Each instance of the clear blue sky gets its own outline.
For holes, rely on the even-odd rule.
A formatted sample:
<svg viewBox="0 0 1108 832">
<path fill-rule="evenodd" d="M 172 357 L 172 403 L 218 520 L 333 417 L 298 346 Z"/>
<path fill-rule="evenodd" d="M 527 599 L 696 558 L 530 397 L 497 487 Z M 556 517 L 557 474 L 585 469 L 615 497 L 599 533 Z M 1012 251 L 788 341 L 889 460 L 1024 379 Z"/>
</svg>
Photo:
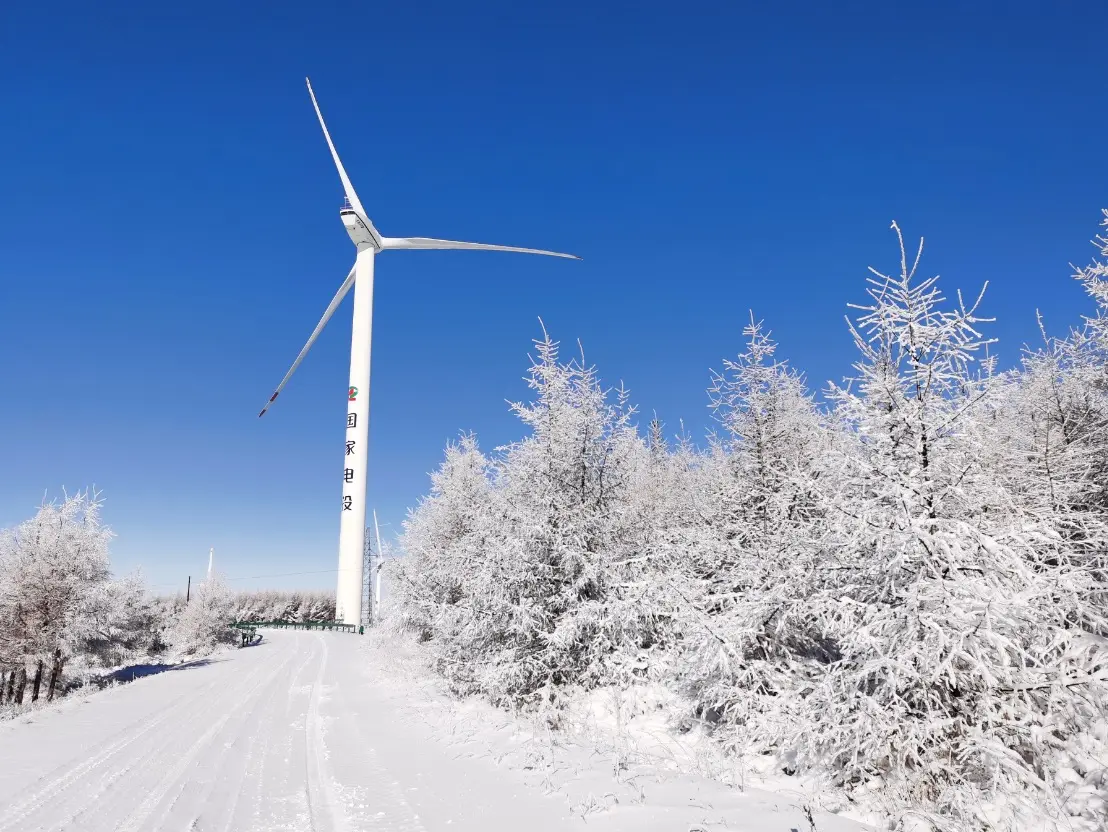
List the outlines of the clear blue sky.
<svg viewBox="0 0 1108 832">
<path fill-rule="evenodd" d="M 1059 331 L 1090 310 L 1067 265 L 1088 260 L 1101 206 L 1108 205 L 1103 39 L 1108 13 L 1104 3 L 698 3 L 257 3 L 9 3 L 0 17 L 0 338 L 0 526 L 30 515 L 44 492 L 95 484 L 103 489 L 118 570 L 142 565 L 152 583 L 169 590 L 204 569 L 209 546 L 237 586 L 333 586 L 334 574 L 250 579 L 255 575 L 333 569 L 336 555 L 351 300 L 347 301 L 269 416 L 256 415 L 350 267 L 354 252 L 336 213 L 343 196 L 303 85 L 309 74 L 360 197 L 381 232 L 558 248 L 583 255 L 584 262 L 465 252 L 386 254 L 377 261 L 370 499 L 391 534 L 421 494 L 447 440 L 471 428 L 489 448 L 522 435 L 504 400 L 526 396 L 522 377 L 539 316 L 567 346 L 579 338 L 608 381 L 625 380 L 641 408 L 701 436 L 709 423 L 704 392 L 710 368 L 741 349 L 746 309 L 754 307 L 816 388 L 849 372 L 851 345 L 842 321 L 847 302 L 862 298 L 866 265 L 895 266 L 890 220 L 928 241 L 927 271 L 942 273 L 948 292 L 992 281 L 987 304 L 1006 363 L 1035 335 L 1035 308 Z"/>
</svg>

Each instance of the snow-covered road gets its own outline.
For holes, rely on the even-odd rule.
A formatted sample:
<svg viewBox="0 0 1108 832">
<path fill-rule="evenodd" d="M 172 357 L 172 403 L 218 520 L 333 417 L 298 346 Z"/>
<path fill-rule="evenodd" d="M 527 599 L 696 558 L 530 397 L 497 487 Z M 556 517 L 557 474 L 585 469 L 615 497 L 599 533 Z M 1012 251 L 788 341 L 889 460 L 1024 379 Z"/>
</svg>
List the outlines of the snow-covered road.
<svg viewBox="0 0 1108 832">
<path fill-rule="evenodd" d="M 302 830 L 317 832 L 456 830 L 556 830 L 574 825 L 558 799 L 520 791 L 492 766 L 456 758 L 447 746 L 403 730 L 403 721 L 358 678 L 363 663 L 356 661 L 360 638 L 343 633 L 266 632 L 262 644 L 144 679 L 0 730 L 0 832 L 43 830 L 121 830 L 199 830 L 215 832 Z"/>
<path fill-rule="evenodd" d="M 460 707 L 433 692 L 433 680 L 413 680 L 400 652 L 369 648 L 370 639 L 348 634 L 266 630 L 261 645 L 230 651 L 86 697 L 76 694 L 58 706 L 31 713 L 0 725 L 0 831 L 153 832 L 544 832 L 589 829 L 605 832 L 686 832 L 691 829 L 790 832 L 810 829 L 800 800 L 781 794 L 728 788 L 710 780 L 631 767 L 614 781 L 611 762 L 601 752 L 541 737 L 534 739 L 508 715 L 476 702 Z M 816 811 L 818 832 L 858 832 L 862 823 Z"/>
</svg>

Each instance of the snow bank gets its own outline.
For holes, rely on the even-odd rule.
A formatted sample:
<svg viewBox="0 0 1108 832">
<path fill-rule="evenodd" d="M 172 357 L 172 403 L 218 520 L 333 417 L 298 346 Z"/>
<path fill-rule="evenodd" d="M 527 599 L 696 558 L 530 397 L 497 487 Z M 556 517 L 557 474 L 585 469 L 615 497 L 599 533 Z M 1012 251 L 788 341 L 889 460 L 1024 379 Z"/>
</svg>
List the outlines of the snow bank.
<svg viewBox="0 0 1108 832">
<path fill-rule="evenodd" d="M 479 697 L 454 698 L 447 682 L 430 670 L 427 655 L 413 637 L 378 629 L 366 634 L 364 648 L 369 682 L 424 723 L 461 754 L 493 760 L 522 781 L 559 796 L 592 829 L 613 830 L 726 829 L 837 832 L 862 832 L 880 824 L 882 818 L 857 810 L 813 781 L 799 782 L 791 778 L 758 778 L 729 759 L 697 728 L 680 732 L 670 724 L 679 699 L 658 685 L 627 692 L 609 689 L 571 696 L 560 731 L 551 729 L 541 717 L 497 709 Z"/>
</svg>

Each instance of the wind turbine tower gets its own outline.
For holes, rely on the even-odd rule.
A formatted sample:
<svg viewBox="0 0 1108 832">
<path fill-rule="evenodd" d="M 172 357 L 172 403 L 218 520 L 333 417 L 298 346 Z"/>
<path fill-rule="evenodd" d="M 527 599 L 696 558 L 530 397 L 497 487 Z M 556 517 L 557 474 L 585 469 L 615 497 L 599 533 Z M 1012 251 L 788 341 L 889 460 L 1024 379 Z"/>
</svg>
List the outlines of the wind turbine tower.
<svg viewBox="0 0 1108 832">
<path fill-rule="evenodd" d="M 366 213 L 348 177 L 331 138 L 309 81 L 306 81 L 310 97 L 345 192 L 346 201 L 338 213 L 356 250 L 355 263 L 296 359 L 258 416 L 263 416 L 282 390 L 350 289 L 354 288 L 353 320 L 348 388 L 344 395 L 346 406 L 346 429 L 343 457 L 343 486 L 340 522 L 338 576 L 336 591 L 336 619 L 357 625 L 361 619 L 363 553 L 366 513 L 366 502 L 373 288 L 375 258 L 378 253 L 391 250 L 431 250 L 454 249 L 516 252 L 579 259 L 572 255 L 545 250 L 417 237 L 385 237 L 378 232 Z"/>
<path fill-rule="evenodd" d="M 214 559 L 214 547 L 210 549 L 209 558 L 209 562 L 207 570 L 207 578 L 210 582 L 212 576 Z"/>
</svg>

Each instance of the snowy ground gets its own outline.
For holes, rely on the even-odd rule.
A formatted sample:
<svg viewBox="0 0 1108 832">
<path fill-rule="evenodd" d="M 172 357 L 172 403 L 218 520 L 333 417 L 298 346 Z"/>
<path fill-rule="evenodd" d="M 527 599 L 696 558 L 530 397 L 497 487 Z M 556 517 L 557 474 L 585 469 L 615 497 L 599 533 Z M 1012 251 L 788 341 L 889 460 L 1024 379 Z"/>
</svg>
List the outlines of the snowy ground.
<svg viewBox="0 0 1108 832">
<path fill-rule="evenodd" d="M 591 829 L 607 832 L 687 832 L 691 829 L 812 832 L 799 797 L 728 787 L 706 779 L 653 767 L 544 733 L 477 703 L 452 704 L 401 655 L 392 660 L 381 643 L 347 634 L 267 631 L 261 645 L 226 653 L 13 720 L 0 727 L 0 832 L 43 830 L 172 830 L 204 832 L 356 832 L 363 829 L 396 832 L 502 832 Z M 813 817 L 817 832 L 858 832 L 863 824 L 816 810 Z"/>
</svg>

